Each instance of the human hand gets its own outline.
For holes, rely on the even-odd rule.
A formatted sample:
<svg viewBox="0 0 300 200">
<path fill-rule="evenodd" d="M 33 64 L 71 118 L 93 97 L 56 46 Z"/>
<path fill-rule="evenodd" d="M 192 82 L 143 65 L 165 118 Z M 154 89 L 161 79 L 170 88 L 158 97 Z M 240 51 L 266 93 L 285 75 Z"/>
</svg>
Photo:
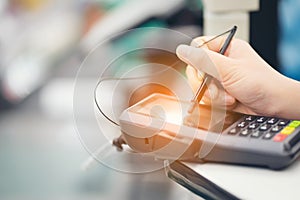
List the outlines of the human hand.
<svg viewBox="0 0 300 200">
<path fill-rule="evenodd" d="M 264 61 L 252 48 L 249 44 L 244 41 L 237 39 L 233 39 L 229 47 L 224 55 L 217 53 L 221 47 L 224 39 L 223 37 L 218 38 L 208 43 L 202 48 L 193 47 L 208 41 L 211 37 L 198 37 L 192 43 L 193 46 L 181 45 L 177 48 L 177 56 L 182 60 L 188 64 L 187 71 L 188 78 L 193 88 L 197 88 L 203 79 L 199 76 L 195 68 L 212 76 L 221 83 L 226 92 L 225 98 L 224 102 L 219 100 L 221 96 L 213 83 L 210 87 L 213 94 L 209 96 L 214 100 L 222 102 L 231 110 L 248 114 L 275 116 L 290 118 L 300 118 L 300 109 L 295 109 L 294 105 L 300 106 L 300 86 L 299 82 L 290 79 L 280 74 Z M 291 95 L 296 98 L 287 97 Z M 206 94 L 206 97 L 210 95 Z"/>
</svg>

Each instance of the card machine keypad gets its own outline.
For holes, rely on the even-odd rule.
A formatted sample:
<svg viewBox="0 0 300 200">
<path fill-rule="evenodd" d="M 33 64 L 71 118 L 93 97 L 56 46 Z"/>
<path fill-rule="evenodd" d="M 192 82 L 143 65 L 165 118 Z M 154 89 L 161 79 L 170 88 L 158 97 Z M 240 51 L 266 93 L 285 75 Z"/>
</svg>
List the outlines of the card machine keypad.
<svg viewBox="0 0 300 200">
<path fill-rule="evenodd" d="M 258 116 L 246 115 L 243 119 L 238 122 L 232 127 L 230 129 L 226 134 L 232 135 L 236 135 L 242 137 L 248 137 L 267 140 L 271 140 L 271 139 L 275 142 L 280 142 L 284 141 L 287 137 L 297 131 L 300 135 L 300 120 L 290 120 L 282 119 L 271 117 Z"/>
</svg>

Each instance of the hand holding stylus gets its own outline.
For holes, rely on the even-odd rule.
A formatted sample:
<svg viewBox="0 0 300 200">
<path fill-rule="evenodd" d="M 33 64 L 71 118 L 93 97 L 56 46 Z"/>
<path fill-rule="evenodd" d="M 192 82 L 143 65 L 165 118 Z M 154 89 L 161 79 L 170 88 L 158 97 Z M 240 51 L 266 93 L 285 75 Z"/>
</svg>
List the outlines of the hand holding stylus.
<svg viewBox="0 0 300 200">
<path fill-rule="evenodd" d="M 204 73 L 202 82 L 201 83 L 195 94 L 194 98 L 192 100 L 192 105 L 190 109 L 187 111 L 191 114 L 200 102 L 202 99 L 208 87 L 208 86 L 212 80 L 212 77 L 209 75 Z M 229 32 L 229 34 L 219 51 L 220 54 L 224 55 L 228 47 L 236 32 L 237 28 L 235 25 L 232 29 L 226 32 L 225 33 Z M 211 39 L 205 42 L 201 45 L 199 47 L 203 46 L 203 45 L 207 44 L 220 36 L 224 34 L 224 33 L 222 34 Z"/>
<path fill-rule="evenodd" d="M 204 45 L 208 48 L 200 48 L 184 45 L 180 45 L 177 49 L 177 53 L 178 57 L 189 65 L 206 73 L 213 77 L 222 84 L 227 94 L 228 104 L 236 104 L 232 109 L 239 112 L 250 114 L 266 115 L 298 119 L 300 116 L 300 82 L 288 78 L 280 74 L 264 61 L 252 48 L 247 42 L 237 39 L 233 39 L 224 55 L 218 53 L 225 38 L 220 37 Z M 201 83 L 194 79 L 199 76 L 195 70 L 191 70 L 188 66 L 187 71 L 188 77 L 193 88 L 198 88 Z M 195 39 L 193 43 L 200 43 L 204 41 L 208 41 L 211 37 L 206 36 Z M 218 98 L 218 91 L 216 91 L 215 98 Z"/>
</svg>

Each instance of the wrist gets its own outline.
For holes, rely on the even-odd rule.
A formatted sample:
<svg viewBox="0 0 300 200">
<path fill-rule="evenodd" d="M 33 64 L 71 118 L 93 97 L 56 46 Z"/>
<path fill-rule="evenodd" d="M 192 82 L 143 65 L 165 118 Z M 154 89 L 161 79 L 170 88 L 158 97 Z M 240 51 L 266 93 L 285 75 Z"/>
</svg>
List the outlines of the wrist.
<svg viewBox="0 0 300 200">
<path fill-rule="evenodd" d="M 292 119 L 300 119 L 300 82 L 294 80 L 286 77 L 285 78 L 284 76 L 282 81 L 278 82 L 279 83 L 276 89 L 276 98 L 272 98 L 274 103 L 271 104 L 274 105 L 274 116 L 275 116 Z"/>
</svg>

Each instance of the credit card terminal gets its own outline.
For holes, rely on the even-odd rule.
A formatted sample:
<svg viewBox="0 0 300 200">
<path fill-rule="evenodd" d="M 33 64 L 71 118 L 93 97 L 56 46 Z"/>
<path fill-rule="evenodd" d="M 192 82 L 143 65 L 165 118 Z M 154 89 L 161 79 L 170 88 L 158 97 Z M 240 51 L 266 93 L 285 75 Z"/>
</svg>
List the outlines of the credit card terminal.
<svg viewBox="0 0 300 200">
<path fill-rule="evenodd" d="M 217 162 L 268 167 L 274 169 L 280 169 L 285 167 L 292 163 L 299 155 L 300 151 L 300 121 L 296 120 L 284 119 L 272 117 L 248 115 L 234 112 L 199 104 L 199 116 L 195 117 L 199 123 L 191 124 L 184 123 L 184 118 L 190 105 L 190 102 L 181 102 L 174 97 L 161 94 L 153 94 L 123 111 L 119 119 L 122 133 L 126 142 L 134 151 L 145 154 L 149 154 L 159 159 L 182 160 L 196 162 Z"/>
</svg>

